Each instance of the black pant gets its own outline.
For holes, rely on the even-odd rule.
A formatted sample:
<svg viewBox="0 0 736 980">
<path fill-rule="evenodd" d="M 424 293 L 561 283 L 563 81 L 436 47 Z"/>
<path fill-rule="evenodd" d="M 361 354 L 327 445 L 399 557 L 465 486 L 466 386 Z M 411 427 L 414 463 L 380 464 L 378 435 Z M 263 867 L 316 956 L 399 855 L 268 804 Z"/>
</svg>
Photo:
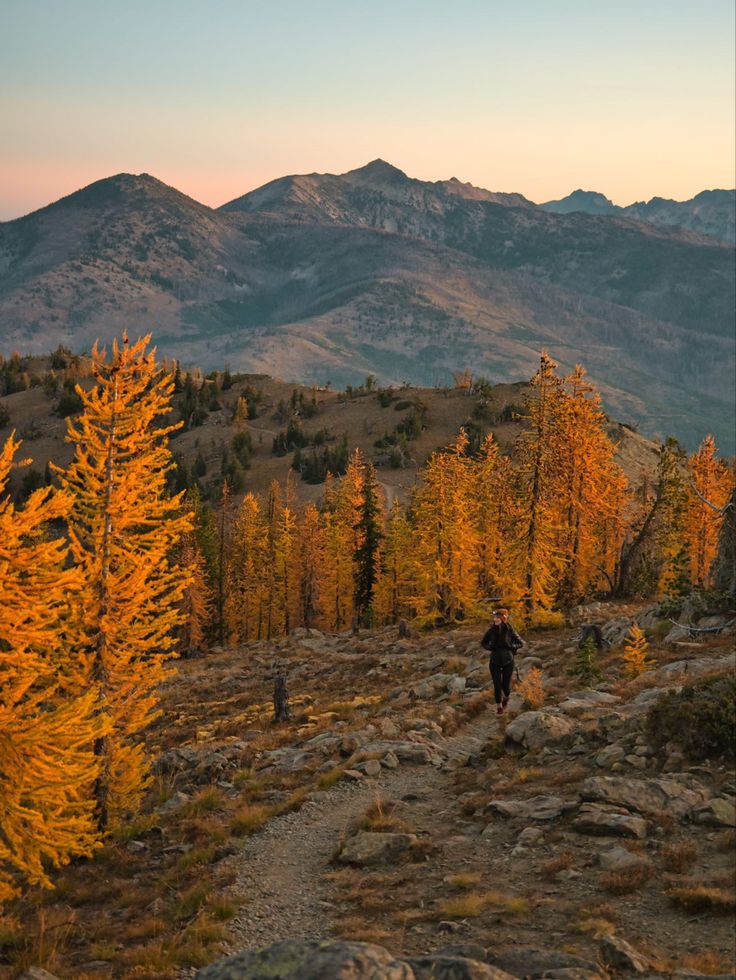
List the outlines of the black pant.
<svg viewBox="0 0 736 980">
<path fill-rule="evenodd" d="M 501 666 L 489 662 L 490 671 L 493 682 L 495 700 L 496 704 L 500 704 L 503 696 L 508 697 L 510 694 L 514 665 L 513 660 L 507 665 Z"/>
</svg>

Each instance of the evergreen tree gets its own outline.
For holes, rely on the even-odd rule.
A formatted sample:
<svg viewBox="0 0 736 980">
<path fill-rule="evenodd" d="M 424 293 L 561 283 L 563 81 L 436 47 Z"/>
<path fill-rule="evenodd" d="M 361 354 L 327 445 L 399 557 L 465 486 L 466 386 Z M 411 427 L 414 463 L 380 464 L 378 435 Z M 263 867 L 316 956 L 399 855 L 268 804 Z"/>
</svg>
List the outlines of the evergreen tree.
<svg viewBox="0 0 736 980">
<path fill-rule="evenodd" d="M 354 555 L 356 568 L 355 587 L 355 606 L 357 614 L 366 625 L 370 623 L 379 562 L 379 556 L 382 538 L 383 510 L 375 469 L 371 463 L 364 461 L 360 499 L 358 504 L 357 545 Z"/>
<path fill-rule="evenodd" d="M 172 553 L 182 534 L 191 528 L 190 515 L 182 510 L 180 497 L 169 498 L 166 492 L 167 474 L 173 465 L 167 437 L 177 427 L 159 424 L 169 414 L 173 379 L 156 368 L 155 351 L 147 351 L 149 336 L 130 344 L 124 333 L 121 347 L 114 341 L 111 359 L 95 345 L 91 354 L 96 384 L 89 392 L 76 387 L 84 408 L 77 422 L 68 422 L 68 439 L 76 449 L 68 470 L 60 471 L 61 485 L 75 498 L 69 519 L 70 548 L 83 580 L 79 618 L 78 682 L 83 690 L 92 685 L 100 688 L 99 711 L 111 720 L 112 732 L 95 746 L 103 766 L 95 790 L 97 820 L 101 830 L 135 808 L 149 777 L 141 733 L 156 714 L 157 690 L 165 674 L 164 663 L 174 652 L 176 629 L 181 619 L 181 601 L 188 577 L 172 560 Z"/>
<path fill-rule="evenodd" d="M 107 734 L 108 721 L 96 711 L 98 692 L 94 686 L 79 692 L 66 674 L 73 655 L 69 639 L 70 599 L 82 589 L 80 570 L 68 566 L 68 546 L 63 538 L 49 536 L 49 522 L 66 517 L 73 502 L 69 494 L 46 488 L 35 491 L 21 510 L 15 508 L 6 492 L 8 477 L 18 445 L 11 435 L 0 454 L 0 903 L 18 893 L 21 882 L 51 887 L 48 869 L 68 862 L 73 856 L 90 854 L 97 845 L 92 788 L 101 768 L 94 751 L 95 742 Z"/>
</svg>

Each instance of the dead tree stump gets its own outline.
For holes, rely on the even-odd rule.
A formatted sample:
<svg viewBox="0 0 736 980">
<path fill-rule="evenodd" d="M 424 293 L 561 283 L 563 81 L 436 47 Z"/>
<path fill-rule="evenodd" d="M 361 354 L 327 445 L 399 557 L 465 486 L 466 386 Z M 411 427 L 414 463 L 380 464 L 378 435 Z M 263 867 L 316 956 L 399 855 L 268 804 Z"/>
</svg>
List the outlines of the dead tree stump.
<svg viewBox="0 0 736 980">
<path fill-rule="evenodd" d="M 282 674 L 277 674 L 274 685 L 273 702 L 274 707 L 273 718 L 274 723 L 286 721 L 290 719 L 290 710 L 288 702 L 288 691 L 287 687 L 286 676 Z"/>
<path fill-rule="evenodd" d="M 398 629 L 399 637 L 403 639 L 408 639 L 411 634 L 411 630 L 409 624 L 406 619 L 401 619 L 398 624 Z"/>
<path fill-rule="evenodd" d="M 581 629 L 581 635 L 578 645 L 581 650 L 589 638 L 592 639 L 596 649 L 600 650 L 606 645 L 602 635 L 602 631 L 599 624 L 584 624 Z"/>
</svg>

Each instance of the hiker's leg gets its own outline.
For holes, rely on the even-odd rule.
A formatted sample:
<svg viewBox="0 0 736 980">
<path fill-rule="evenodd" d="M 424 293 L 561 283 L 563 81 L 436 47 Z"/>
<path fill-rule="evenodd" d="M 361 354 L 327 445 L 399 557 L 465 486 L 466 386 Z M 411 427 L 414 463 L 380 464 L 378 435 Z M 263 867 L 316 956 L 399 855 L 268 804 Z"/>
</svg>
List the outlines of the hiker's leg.
<svg viewBox="0 0 736 980">
<path fill-rule="evenodd" d="M 489 664 L 494 687 L 494 697 L 497 705 L 501 703 L 503 694 L 503 668 L 493 664 Z"/>
<path fill-rule="evenodd" d="M 511 685 L 514 667 L 513 663 L 503 667 L 502 684 L 503 693 L 504 697 L 504 701 L 507 701 L 510 695 L 511 689 Z"/>
</svg>

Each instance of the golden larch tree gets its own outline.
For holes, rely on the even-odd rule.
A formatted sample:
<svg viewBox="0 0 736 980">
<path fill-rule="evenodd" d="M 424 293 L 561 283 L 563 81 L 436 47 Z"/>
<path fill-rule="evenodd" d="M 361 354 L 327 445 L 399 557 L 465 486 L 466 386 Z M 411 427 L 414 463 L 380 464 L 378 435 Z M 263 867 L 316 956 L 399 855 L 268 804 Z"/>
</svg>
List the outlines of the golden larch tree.
<svg viewBox="0 0 736 980">
<path fill-rule="evenodd" d="M 75 695 L 64 678 L 71 652 L 68 646 L 70 599 L 81 588 L 80 570 L 68 566 L 66 540 L 49 535 L 49 521 L 66 517 L 72 504 L 71 495 L 46 488 L 33 492 L 22 509 L 15 509 L 5 488 L 18 444 L 11 435 L 0 452 L 0 903 L 18 893 L 21 882 L 50 887 L 49 869 L 67 862 L 74 856 L 90 854 L 98 843 L 92 790 L 101 765 L 94 751 L 95 742 L 107 733 L 106 720 L 96 711 L 98 692 L 92 687 Z"/>
<path fill-rule="evenodd" d="M 635 622 L 631 627 L 624 648 L 623 660 L 625 672 L 634 677 L 652 669 L 655 665 L 648 655 L 649 651 L 649 644 L 643 631 Z"/>
<path fill-rule="evenodd" d="M 688 460 L 691 483 L 689 487 L 686 521 L 686 536 L 690 567 L 690 577 L 694 586 L 707 587 L 711 585 L 710 573 L 717 551 L 720 528 L 724 517 L 724 510 L 733 489 L 734 473 L 725 461 L 717 458 L 715 441 L 712 435 L 707 435 L 696 452 L 691 455 Z"/>
<path fill-rule="evenodd" d="M 69 517 L 70 550 L 84 580 L 80 602 L 78 676 L 80 687 L 95 685 L 100 690 L 99 710 L 111 720 L 112 731 L 95 746 L 103 766 L 95 788 L 97 822 L 102 829 L 136 808 L 149 777 L 142 733 L 157 712 L 157 690 L 165 675 L 165 661 L 173 654 L 182 617 L 181 602 L 189 578 L 172 557 L 182 534 L 192 529 L 191 515 L 182 508 L 181 495 L 170 497 L 165 486 L 172 463 L 167 436 L 179 426 L 160 424 L 169 415 L 173 378 L 158 369 L 148 335 L 131 344 L 125 334 L 121 346 L 114 342 L 110 359 L 94 344 L 92 358 L 95 385 L 88 391 L 76 386 L 84 407 L 77 421 L 68 421 L 68 438 L 76 452 L 67 471 L 59 471 L 62 486 L 75 500 Z"/>
</svg>

